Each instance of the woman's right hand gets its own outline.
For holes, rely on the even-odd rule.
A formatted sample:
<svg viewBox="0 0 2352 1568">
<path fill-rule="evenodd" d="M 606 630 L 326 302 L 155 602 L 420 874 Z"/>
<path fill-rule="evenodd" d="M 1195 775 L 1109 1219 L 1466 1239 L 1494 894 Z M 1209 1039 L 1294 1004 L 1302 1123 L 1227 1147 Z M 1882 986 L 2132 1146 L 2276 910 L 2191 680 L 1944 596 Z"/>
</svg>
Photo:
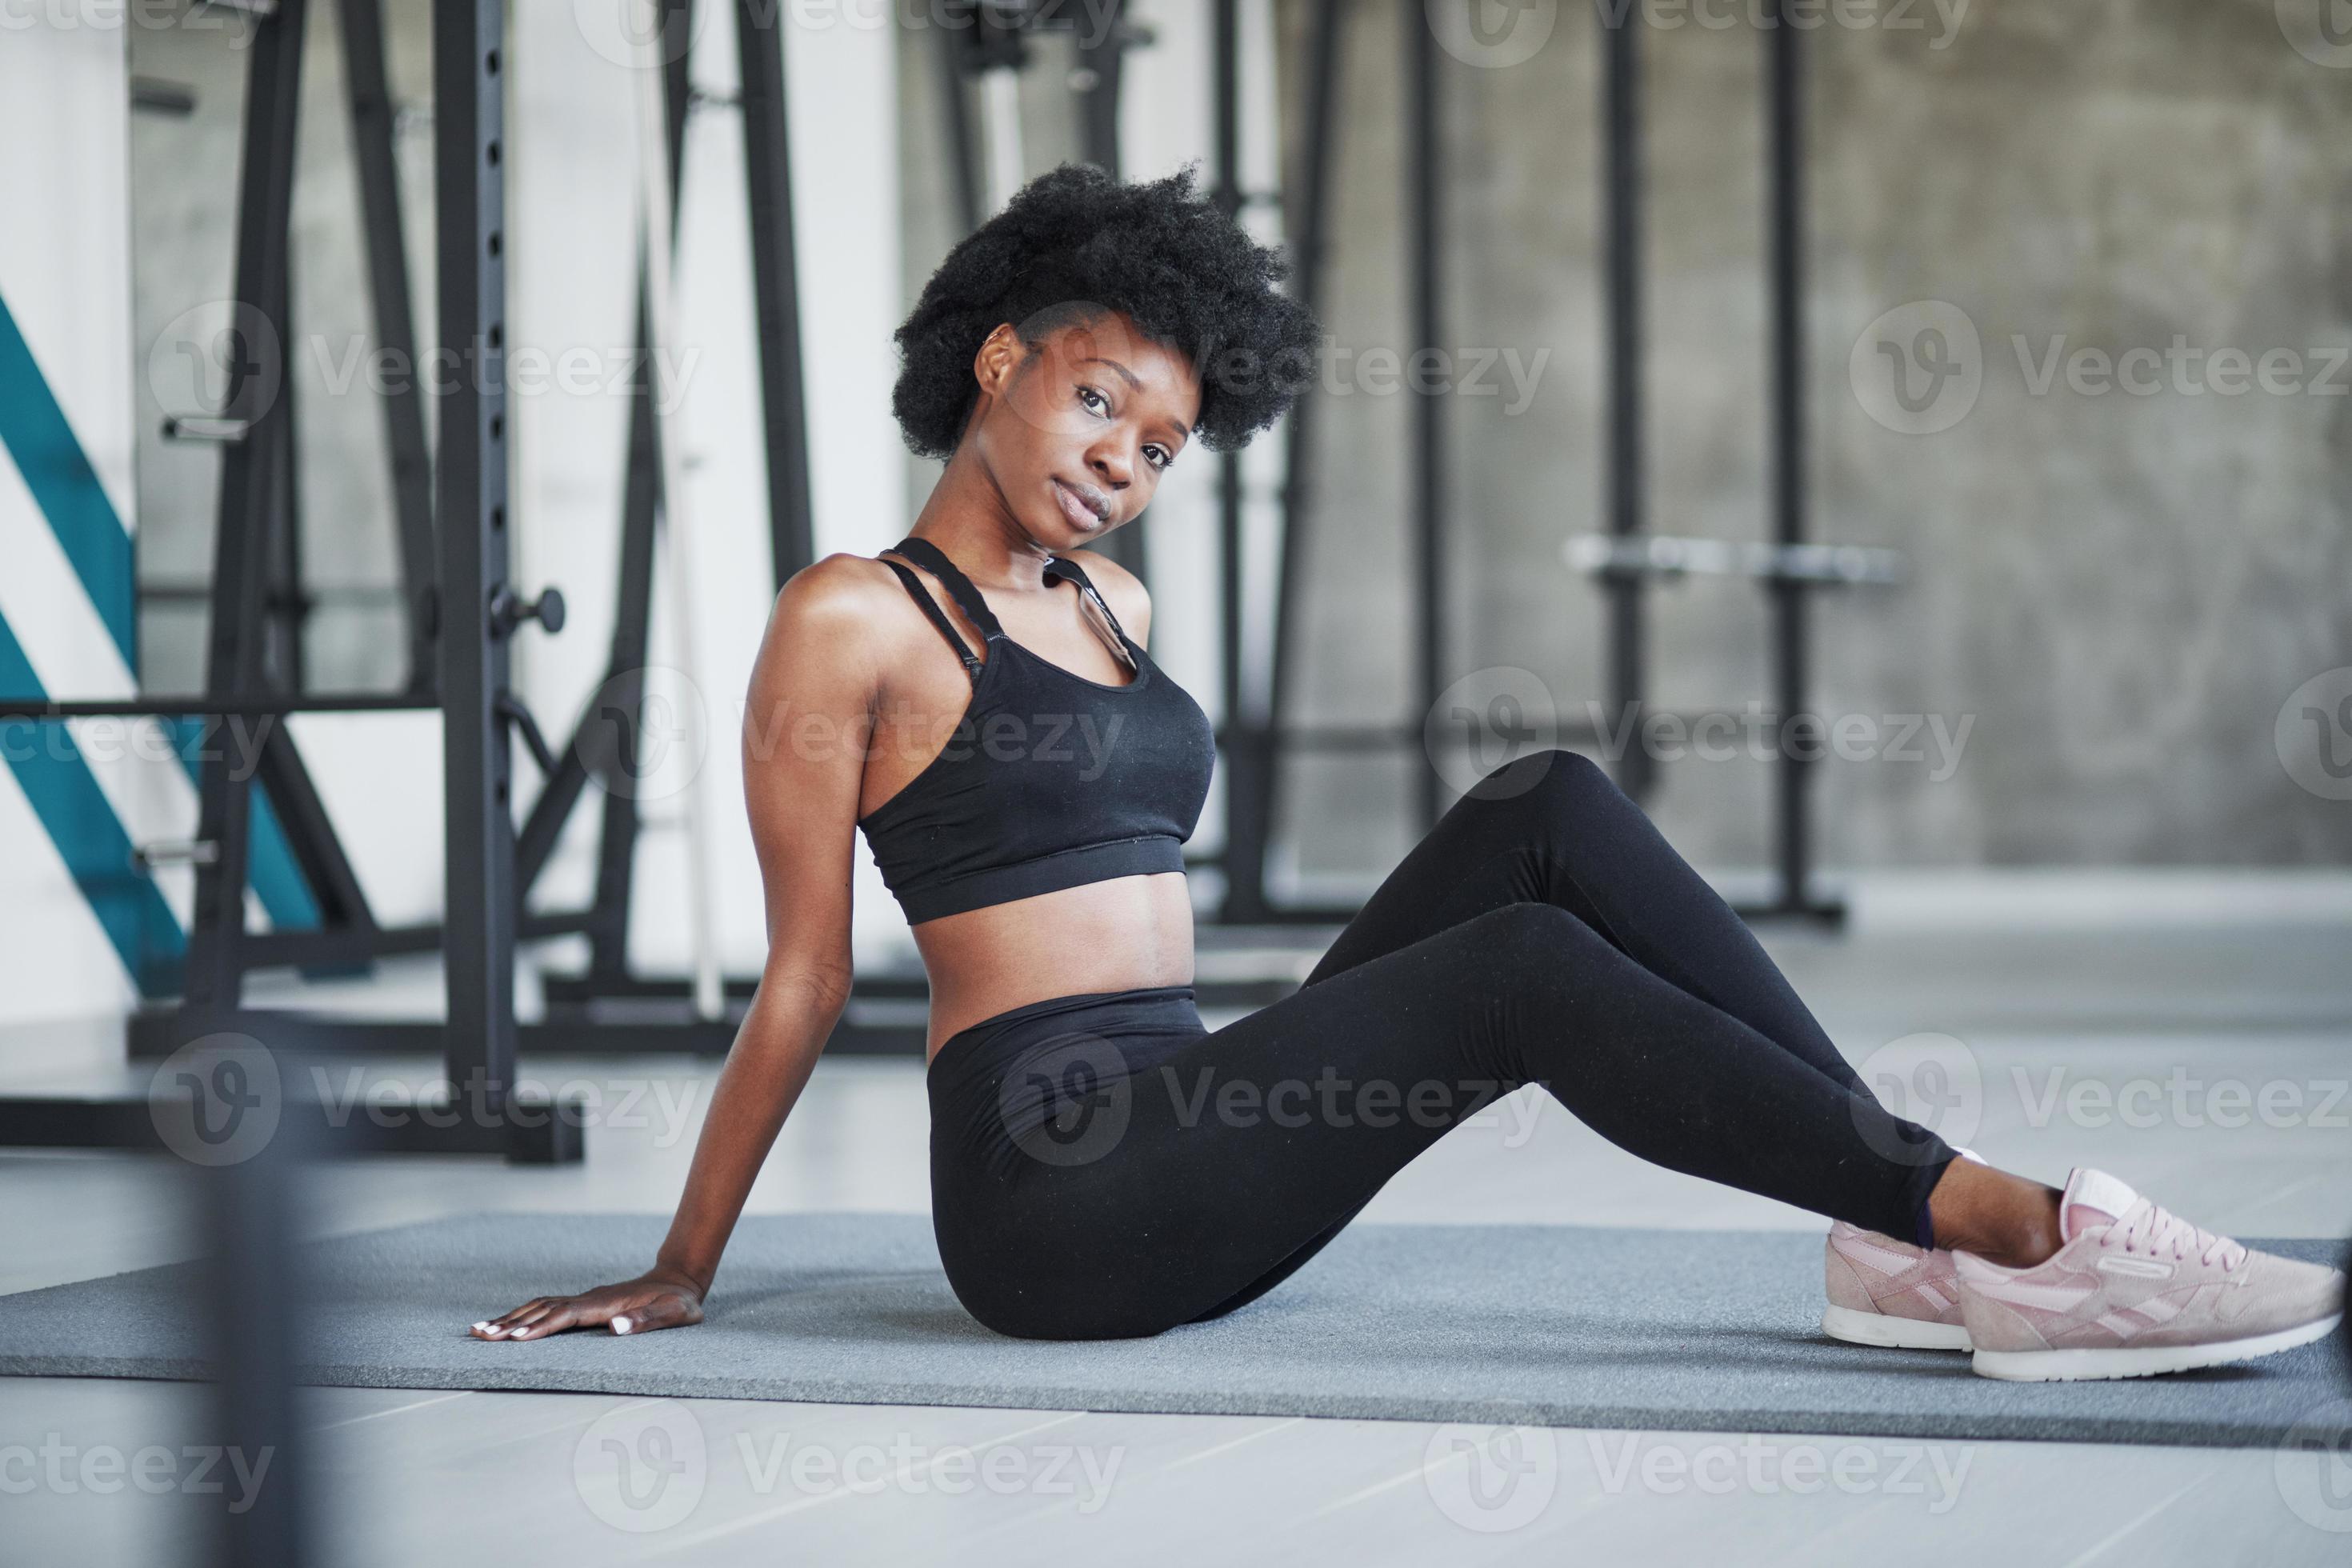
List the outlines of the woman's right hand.
<svg viewBox="0 0 2352 1568">
<path fill-rule="evenodd" d="M 685 1274 L 657 1268 L 634 1279 L 598 1288 L 575 1296 L 536 1298 L 499 1317 L 472 1324 L 472 1337 L 492 1340 L 537 1339 L 569 1329 L 609 1325 L 614 1333 L 635 1333 L 697 1323 L 701 1321 L 704 1288 Z"/>
</svg>

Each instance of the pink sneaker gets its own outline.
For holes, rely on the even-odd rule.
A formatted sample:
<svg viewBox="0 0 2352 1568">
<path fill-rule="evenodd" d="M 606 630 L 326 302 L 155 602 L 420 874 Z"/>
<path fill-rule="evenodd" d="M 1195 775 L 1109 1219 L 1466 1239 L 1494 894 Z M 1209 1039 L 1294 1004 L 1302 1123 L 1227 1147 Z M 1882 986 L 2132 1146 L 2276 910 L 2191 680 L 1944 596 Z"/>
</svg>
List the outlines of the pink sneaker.
<svg viewBox="0 0 2352 1568">
<path fill-rule="evenodd" d="M 1871 1346 L 1968 1351 L 1973 1346 L 1962 1316 L 1953 1252 L 1922 1247 L 1838 1220 L 1832 1227 L 1825 1247 L 1827 1304 L 1821 1322 L 1823 1332 L 1843 1342 Z"/>
<path fill-rule="evenodd" d="M 1982 1375 L 2012 1381 L 2063 1381 L 2139 1377 L 2252 1359 L 2324 1338 L 2342 1321 L 2347 1279 L 2340 1270 L 2268 1255 L 2187 1223 L 2104 1172 L 2078 1167 L 2071 1173 L 2060 1207 L 2061 1248 L 2032 1268 L 2009 1268 L 1966 1252 L 1956 1254 L 1963 1317 L 1975 1348 L 1973 1370 Z"/>
<path fill-rule="evenodd" d="M 1823 1333 L 1847 1342 L 1880 1347 L 1968 1351 L 1973 1347 L 1961 1314 L 1952 1252 L 1945 1248 L 1923 1249 L 1913 1243 L 1838 1220 L 1832 1226 L 1825 1244 L 1825 1282 L 1828 1300 L 1822 1321 Z M 1959 1156 L 1984 1163 L 1972 1150 L 1959 1149 Z"/>
</svg>

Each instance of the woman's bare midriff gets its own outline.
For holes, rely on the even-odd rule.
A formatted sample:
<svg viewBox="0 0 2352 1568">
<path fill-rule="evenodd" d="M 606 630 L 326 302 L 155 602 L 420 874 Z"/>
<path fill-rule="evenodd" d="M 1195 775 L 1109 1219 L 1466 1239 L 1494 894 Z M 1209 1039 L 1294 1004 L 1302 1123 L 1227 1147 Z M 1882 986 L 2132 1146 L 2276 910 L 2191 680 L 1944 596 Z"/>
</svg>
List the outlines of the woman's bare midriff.
<svg viewBox="0 0 2352 1568">
<path fill-rule="evenodd" d="M 926 921 L 911 928 L 931 984 L 926 1061 L 953 1035 L 989 1017 L 1041 1000 L 1065 995 L 1190 984 L 1193 975 L 1192 913 L 1186 877 L 1179 871 L 1118 878 Z"/>
</svg>

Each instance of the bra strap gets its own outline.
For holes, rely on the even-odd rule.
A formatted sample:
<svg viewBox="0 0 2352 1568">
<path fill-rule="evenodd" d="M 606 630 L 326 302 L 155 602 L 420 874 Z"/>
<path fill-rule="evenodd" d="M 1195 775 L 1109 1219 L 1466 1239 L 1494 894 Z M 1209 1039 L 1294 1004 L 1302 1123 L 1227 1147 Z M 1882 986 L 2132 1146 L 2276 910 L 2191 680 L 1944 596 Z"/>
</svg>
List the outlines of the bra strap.
<svg viewBox="0 0 2352 1568">
<path fill-rule="evenodd" d="M 954 649 L 976 685 L 983 667 L 911 569 L 898 562 L 886 560 L 884 563 L 891 568 L 923 611 Z"/>
<path fill-rule="evenodd" d="M 954 600 L 986 638 L 993 639 L 1003 635 L 1002 627 L 974 584 L 941 550 L 927 540 L 911 535 L 889 548 L 921 565 L 942 582 Z"/>
<path fill-rule="evenodd" d="M 1076 563 L 1058 556 L 1049 558 L 1045 570 L 1048 576 L 1062 576 L 1075 581 L 1102 611 L 1115 633 L 1123 643 L 1130 642 L 1105 598 L 1094 585 L 1082 569 Z"/>
</svg>

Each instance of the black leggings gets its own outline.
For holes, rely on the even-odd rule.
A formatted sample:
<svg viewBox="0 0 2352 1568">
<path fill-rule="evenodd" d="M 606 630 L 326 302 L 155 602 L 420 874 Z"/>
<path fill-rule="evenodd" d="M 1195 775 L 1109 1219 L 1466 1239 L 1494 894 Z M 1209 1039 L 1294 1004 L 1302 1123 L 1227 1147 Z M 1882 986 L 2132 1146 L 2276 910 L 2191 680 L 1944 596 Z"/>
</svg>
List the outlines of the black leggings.
<svg viewBox="0 0 2352 1568">
<path fill-rule="evenodd" d="M 1261 1296 L 1312 1258 L 1405 1165 L 1457 1123 L 1528 1082 L 1538 1082 L 1603 1138 L 1651 1162 L 1910 1240 L 1923 1235 L 1926 1199 L 1954 1152 L 1930 1131 L 1886 1112 L 1858 1079 L 1737 914 L 1674 852 L 1643 813 L 1587 757 L 1555 749 L 1500 768 L 1462 798 L 1390 875 L 1295 994 L 1212 1033 L 1200 1021 L 1190 984 L 1051 998 L 985 1020 L 947 1040 L 928 1070 L 935 1232 L 950 1286 L 978 1321 L 1005 1335 L 1046 1339 L 1132 1338 L 1223 1314 Z"/>
</svg>

